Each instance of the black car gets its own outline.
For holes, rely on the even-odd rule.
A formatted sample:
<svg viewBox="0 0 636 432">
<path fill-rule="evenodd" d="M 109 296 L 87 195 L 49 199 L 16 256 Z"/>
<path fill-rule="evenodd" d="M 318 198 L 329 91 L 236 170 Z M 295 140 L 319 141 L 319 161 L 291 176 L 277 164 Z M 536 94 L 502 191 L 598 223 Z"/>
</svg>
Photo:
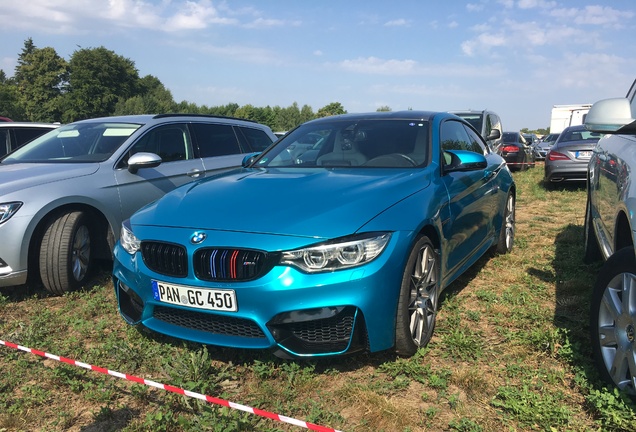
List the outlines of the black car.
<svg viewBox="0 0 636 432">
<path fill-rule="evenodd" d="M 519 132 L 503 132 L 503 143 L 498 152 L 506 161 L 511 170 L 526 170 L 531 167 L 535 167 L 535 161 L 532 149 L 527 143 L 523 135 Z"/>
</svg>

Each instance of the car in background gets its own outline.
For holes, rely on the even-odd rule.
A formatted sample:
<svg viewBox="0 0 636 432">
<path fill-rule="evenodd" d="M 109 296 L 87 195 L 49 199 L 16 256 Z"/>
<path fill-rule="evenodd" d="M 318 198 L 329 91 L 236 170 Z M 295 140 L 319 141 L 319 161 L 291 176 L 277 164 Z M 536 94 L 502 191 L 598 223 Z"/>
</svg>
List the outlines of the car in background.
<svg viewBox="0 0 636 432">
<path fill-rule="evenodd" d="M 9 118 L 0 116 L 0 122 L 11 122 L 14 121 Z"/>
<path fill-rule="evenodd" d="M 503 143 L 499 149 L 499 152 L 506 162 L 511 170 L 521 171 L 535 166 L 535 162 L 533 150 L 527 143 L 524 136 L 519 132 L 503 132 Z"/>
<path fill-rule="evenodd" d="M 16 122 L 0 122 L 0 157 L 14 150 L 20 146 L 43 134 L 60 126 L 60 124 L 44 123 Z"/>
<path fill-rule="evenodd" d="M 120 239 L 114 250 L 113 282 L 121 315 L 125 321 L 162 334 L 199 343 L 237 348 L 268 349 L 282 357 L 324 357 L 364 350 L 375 352 L 393 348 L 400 355 L 411 356 L 432 337 L 441 292 L 488 251 L 508 253 L 514 245 L 516 185 L 502 157 L 490 151 L 482 137 L 466 122 L 446 112 L 404 111 L 332 116 L 310 121 L 291 131 L 263 153 L 245 159 L 244 168 L 178 188 L 123 222 Z M 287 148 L 299 142 L 313 142 L 320 147 L 311 157 L 291 158 Z"/>
<path fill-rule="evenodd" d="M 589 162 L 587 173 L 587 198 L 584 227 L 584 262 L 589 263 L 603 259 L 604 263 L 600 269 L 591 295 L 590 324 L 592 349 L 595 361 L 603 381 L 614 385 L 631 396 L 636 396 L 636 295 L 636 258 L 635 254 L 636 236 L 636 184 L 631 177 L 636 170 L 636 80 L 625 98 L 603 100 L 595 103 L 587 114 L 585 126 L 588 130 L 605 135 L 598 143 Z"/>
<path fill-rule="evenodd" d="M 175 114 L 109 117 L 80 121 L 59 127 L 35 139 L 0 159 L 0 283 L 0 287 L 27 284 L 42 285 L 52 294 L 61 294 L 83 286 L 96 268 L 97 259 L 112 259 L 112 248 L 119 233 L 121 222 L 142 206 L 157 199 L 178 186 L 240 166 L 244 155 L 266 149 L 276 138 L 268 127 L 250 121 L 221 117 Z"/>
<path fill-rule="evenodd" d="M 578 125 L 565 128 L 560 134 L 555 143 L 550 149 L 546 156 L 544 167 L 544 184 L 549 187 L 557 183 L 566 182 L 585 182 L 587 177 L 587 167 L 594 149 L 602 134 L 598 132 L 587 130 L 584 125 Z"/>
<path fill-rule="evenodd" d="M 499 115 L 494 112 L 487 110 L 461 110 L 450 112 L 465 120 L 473 126 L 481 135 L 486 141 L 492 152 L 498 152 L 499 148 L 503 142 L 502 138 L 503 130 L 502 123 Z"/>
<path fill-rule="evenodd" d="M 526 134 L 522 134 L 526 141 L 526 143 L 527 145 L 532 147 L 533 146 L 540 141 L 537 135 L 533 133 L 524 133 Z"/>
<path fill-rule="evenodd" d="M 556 141 L 560 133 L 550 133 L 537 142 L 533 147 L 533 151 L 535 156 L 535 160 L 544 160 L 549 150 Z"/>
</svg>

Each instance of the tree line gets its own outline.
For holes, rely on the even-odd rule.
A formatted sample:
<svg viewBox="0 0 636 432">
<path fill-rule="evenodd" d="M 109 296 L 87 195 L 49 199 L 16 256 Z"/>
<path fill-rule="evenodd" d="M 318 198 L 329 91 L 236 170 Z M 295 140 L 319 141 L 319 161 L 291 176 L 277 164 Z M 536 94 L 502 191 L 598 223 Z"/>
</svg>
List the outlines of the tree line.
<svg viewBox="0 0 636 432">
<path fill-rule="evenodd" d="M 73 52 L 68 61 L 58 55 L 53 47 L 38 48 L 28 37 L 18 58 L 13 77 L 8 77 L 4 70 L 0 69 L 0 115 L 17 121 L 70 123 L 77 120 L 114 115 L 174 113 L 189 113 L 237 117 L 257 121 L 276 131 L 287 131 L 304 122 L 315 118 L 347 113 L 339 102 L 331 103 L 314 112 L 309 105 L 298 106 L 295 101 L 290 107 L 256 107 L 248 104 L 241 106 L 235 103 L 219 106 L 198 105 L 186 101 L 175 102 L 171 93 L 156 76 L 150 75 L 140 77 L 133 61 L 103 47 L 93 48 L 81 48 Z"/>
</svg>

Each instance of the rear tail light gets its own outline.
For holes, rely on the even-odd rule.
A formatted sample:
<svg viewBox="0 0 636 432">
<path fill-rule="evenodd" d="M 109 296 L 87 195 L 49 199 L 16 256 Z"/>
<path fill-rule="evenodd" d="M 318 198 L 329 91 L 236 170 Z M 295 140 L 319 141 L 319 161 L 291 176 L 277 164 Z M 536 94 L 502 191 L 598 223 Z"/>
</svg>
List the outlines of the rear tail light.
<svg viewBox="0 0 636 432">
<path fill-rule="evenodd" d="M 502 148 L 502 152 L 512 153 L 517 152 L 519 152 L 519 148 L 515 146 L 505 146 Z"/>
<path fill-rule="evenodd" d="M 547 159 L 551 161 L 560 160 L 569 160 L 570 158 L 564 154 L 559 152 L 554 151 L 550 151 L 547 155 Z"/>
</svg>

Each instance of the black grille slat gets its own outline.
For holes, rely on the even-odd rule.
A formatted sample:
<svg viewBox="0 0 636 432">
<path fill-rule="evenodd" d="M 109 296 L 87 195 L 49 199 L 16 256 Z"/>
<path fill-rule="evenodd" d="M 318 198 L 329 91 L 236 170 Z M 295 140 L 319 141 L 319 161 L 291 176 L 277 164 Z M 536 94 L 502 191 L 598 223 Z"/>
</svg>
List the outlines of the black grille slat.
<svg viewBox="0 0 636 432">
<path fill-rule="evenodd" d="M 266 338 L 263 332 L 255 322 L 247 319 L 207 313 L 160 306 L 155 306 L 153 314 L 153 317 L 164 322 L 188 329 L 192 329 L 215 334 L 251 338 Z"/>
<path fill-rule="evenodd" d="M 149 241 L 143 241 L 141 245 L 142 258 L 147 267 L 153 271 L 162 274 L 177 277 L 186 277 L 188 272 L 187 257 L 187 252 L 183 246 L 168 243 Z"/>
<path fill-rule="evenodd" d="M 196 277 L 202 280 L 209 281 L 246 281 L 256 279 L 269 271 L 272 267 L 275 261 L 274 255 L 261 251 L 246 249 L 216 248 L 204 248 L 196 251 L 193 260 L 194 269 Z"/>
<path fill-rule="evenodd" d="M 292 333 L 298 338 L 311 343 L 335 342 L 342 341 L 349 341 L 353 329 L 354 317 L 350 315 L 342 317 L 342 319 L 332 318 L 323 320 L 311 321 L 296 323 L 291 329 Z"/>
</svg>

